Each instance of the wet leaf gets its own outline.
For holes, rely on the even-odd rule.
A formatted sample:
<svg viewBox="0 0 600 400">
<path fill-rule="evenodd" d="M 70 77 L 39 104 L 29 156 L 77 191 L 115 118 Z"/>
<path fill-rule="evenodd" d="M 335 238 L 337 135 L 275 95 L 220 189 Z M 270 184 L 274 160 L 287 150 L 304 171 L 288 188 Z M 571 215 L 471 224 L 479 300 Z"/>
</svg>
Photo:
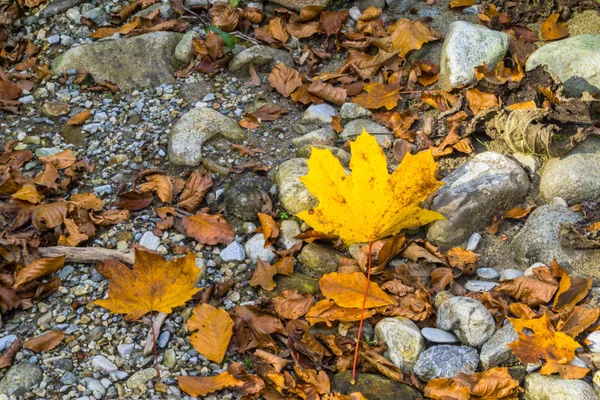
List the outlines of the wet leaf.
<svg viewBox="0 0 600 400">
<path fill-rule="evenodd" d="M 223 360 L 233 333 L 233 322 L 230 316 L 225 310 L 214 307 L 208 304 L 198 304 L 194 309 L 191 316 L 187 322 L 188 331 L 192 332 L 190 342 L 197 351 L 209 360 L 220 364 Z"/>
<path fill-rule="evenodd" d="M 120 195 L 119 201 L 114 203 L 115 206 L 126 209 L 126 210 L 135 211 L 145 208 L 151 204 L 153 200 L 153 194 L 149 192 L 132 191 Z"/>
<path fill-rule="evenodd" d="M 64 266 L 65 256 L 58 256 L 60 257 L 48 258 L 39 258 L 16 273 L 13 286 L 16 289 L 28 283 L 45 277 L 59 270 Z"/>
<path fill-rule="evenodd" d="M 263 261 L 258 257 L 256 266 L 251 278 L 248 283 L 252 286 L 261 286 L 264 290 L 271 291 L 277 286 L 273 279 L 274 275 L 278 273 L 275 266 Z"/>
<path fill-rule="evenodd" d="M 307 295 L 305 296 L 301 295 L 295 290 L 285 290 L 280 297 L 273 298 L 273 304 L 276 312 L 284 318 L 288 319 L 295 320 L 305 315 L 315 302 L 314 296 Z"/>
<path fill-rule="evenodd" d="M 35 337 L 31 339 L 27 339 L 24 343 L 22 347 L 30 350 L 34 352 L 50 351 L 59 345 L 63 340 L 65 336 L 63 332 L 57 330 L 53 330 L 40 335 Z"/>
<path fill-rule="evenodd" d="M 115 260 L 108 260 L 98 264 L 97 269 L 109 282 L 107 299 L 97 300 L 92 303 L 108 309 L 111 313 L 126 314 L 125 320 L 135 320 L 151 311 L 171 313 L 173 308 L 184 305 L 199 289 L 194 286 L 200 270 L 196 267 L 196 257 L 192 252 L 181 258 L 175 258 L 172 262 L 168 262 L 158 254 L 140 249 L 135 249 L 135 262 L 132 269 Z"/>
<path fill-rule="evenodd" d="M 207 394 L 226 389 L 238 387 L 244 385 L 244 382 L 235 378 L 234 376 L 227 372 L 223 372 L 216 376 L 200 377 L 184 376 L 180 376 L 177 378 L 179 386 L 186 394 L 193 396 L 206 396 Z"/>
<path fill-rule="evenodd" d="M 546 20 L 542 22 L 541 33 L 542 39 L 550 41 L 553 40 L 561 39 L 569 35 L 567 24 L 562 22 L 557 22 L 561 14 L 554 13 L 549 16 Z"/>
<path fill-rule="evenodd" d="M 234 233 L 230 226 L 222 215 L 212 215 L 205 213 L 198 213 L 195 215 L 182 218 L 182 225 L 187 235 L 193 238 L 200 243 L 214 245 L 220 243 L 227 245 L 233 241 Z"/>
<path fill-rule="evenodd" d="M 367 285 L 367 278 L 361 271 L 349 274 L 333 273 L 324 275 L 319 281 L 321 291 L 326 298 L 334 301 L 337 305 L 347 308 L 361 308 L 363 305 L 363 299 Z M 369 288 L 364 307 L 368 309 L 378 307 L 394 304 L 388 296 L 375 282 L 369 282 Z"/>
<path fill-rule="evenodd" d="M 276 89 L 279 93 L 285 97 L 289 97 L 294 91 L 302 85 L 302 80 L 298 71 L 294 70 L 283 63 L 278 63 L 272 70 L 268 78 L 271 86 Z"/>
</svg>

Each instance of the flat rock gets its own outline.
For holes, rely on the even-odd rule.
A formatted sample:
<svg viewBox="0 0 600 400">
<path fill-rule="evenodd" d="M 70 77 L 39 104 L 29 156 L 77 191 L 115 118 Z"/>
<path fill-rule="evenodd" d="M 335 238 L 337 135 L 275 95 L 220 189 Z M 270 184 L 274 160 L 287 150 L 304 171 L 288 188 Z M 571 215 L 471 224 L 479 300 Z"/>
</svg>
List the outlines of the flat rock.
<svg viewBox="0 0 600 400">
<path fill-rule="evenodd" d="M 409 319 L 402 317 L 385 318 L 378 322 L 375 327 L 375 337 L 379 343 L 385 343 L 387 347 L 387 356 L 396 366 L 406 372 L 412 372 L 414 365 L 418 357 L 425 349 L 425 341 L 419 329 L 414 322 Z"/>
<path fill-rule="evenodd" d="M 503 59 L 508 49 L 510 41 L 510 36 L 503 32 L 494 31 L 483 26 L 461 21 L 456 21 L 451 24 L 443 45 L 440 66 L 439 80 L 438 84 L 441 89 L 446 90 L 471 84 L 476 80 L 474 71 L 475 67 L 485 64 L 492 69 Z"/>
<path fill-rule="evenodd" d="M 136 372 L 128 379 L 126 383 L 128 388 L 135 390 L 141 390 L 145 391 L 147 382 L 157 376 L 157 372 L 155 368 L 148 368 Z"/>
<path fill-rule="evenodd" d="M 540 65 L 545 65 L 555 76 L 561 80 L 565 88 L 565 94 L 569 96 L 578 97 L 586 91 L 593 95 L 600 93 L 600 34 L 586 34 L 548 43 L 536 50 L 528 59 L 526 66 L 527 71 L 531 70 Z"/>
<path fill-rule="evenodd" d="M 294 220 L 289 219 L 287 220 L 282 220 L 280 223 L 280 234 L 277 242 L 280 248 L 289 249 L 301 241 L 302 240 L 296 238 L 301 232 L 300 225 Z"/>
<path fill-rule="evenodd" d="M 221 251 L 219 255 L 221 259 L 226 262 L 235 261 L 243 261 L 245 257 L 245 252 L 244 247 L 236 242 L 234 241 L 226 247 Z"/>
<path fill-rule="evenodd" d="M 274 279 L 276 283 L 276 287 L 274 291 L 266 292 L 266 294 L 271 297 L 279 297 L 284 290 L 296 290 L 299 294 L 306 295 L 315 295 L 320 292 L 318 280 L 312 278 L 307 275 L 294 271 L 293 275 L 289 276 L 277 274 Z"/>
<path fill-rule="evenodd" d="M 439 212 L 445 216 L 446 220 L 437 221 L 430 225 L 428 233 L 428 238 L 443 246 L 458 245 L 473 232 L 483 230 L 494 214 L 502 214 L 515 206 L 526 197 L 530 185 L 528 175 L 518 163 L 499 153 L 493 152 L 485 152 L 476 155 L 442 180 L 446 184 L 438 190 L 432 204 L 432 209 Z"/>
<path fill-rule="evenodd" d="M 304 112 L 300 121 L 304 124 L 313 124 L 326 125 L 331 123 L 332 117 L 336 115 L 336 111 L 334 107 L 326 103 L 321 103 L 323 104 L 312 105 L 307 108 Z"/>
<path fill-rule="evenodd" d="M 441 344 L 450 344 L 457 343 L 458 339 L 455 334 L 441 329 L 433 328 L 426 327 L 421 330 L 421 332 L 424 338 L 431 342 Z"/>
<path fill-rule="evenodd" d="M 351 120 L 359 118 L 366 118 L 371 116 L 372 112 L 355 103 L 347 102 L 342 105 L 340 109 L 340 118 L 347 120 Z"/>
<path fill-rule="evenodd" d="M 478 268 L 476 272 L 477 277 L 484 280 L 490 281 L 494 281 L 498 279 L 499 277 L 499 273 L 493 268 L 485 267 L 483 268 Z"/>
<path fill-rule="evenodd" d="M 314 145 L 319 144 L 326 145 L 332 143 L 335 138 L 336 134 L 334 130 L 330 127 L 324 127 L 305 134 L 299 137 L 292 139 L 292 143 L 299 148 L 306 145 Z"/>
<path fill-rule="evenodd" d="M 183 35 L 179 33 L 169 32 L 154 32 L 129 38 L 103 41 L 71 48 L 53 62 L 52 69 L 55 74 L 60 74 L 69 69 L 84 70 L 91 74 L 96 81 L 108 81 L 117 85 L 121 90 L 128 91 L 159 86 L 163 84 L 175 84 L 174 72 L 178 70 L 180 65 L 173 56 L 176 47 Z"/>
<path fill-rule="evenodd" d="M 309 6 L 327 6 L 330 2 L 330 0 L 272 0 L 271 3 L 277 4 L 295 11 L 299 11 L 303 8 Z"/>
<path fill-rule="evenodd" d="M 600 139 L 591 137 L 578 146 L 572 151 L 562 158 L 558 158 L 550 159 L 546 164 L 541 174 L 540 189 L 540 194 L 548 201 L 555 197 L 562 197 L 569 205 L 580 203 L 586 201 L 592 201 L 600 198 L 600 163 Z"/>
<path fill-rule="evenodd" d="M 508 280 L 516 279 L 517 278 L 524 275 L 525 274 L 521 271 L 516 269 L 508 269 L 501 271 L 499 279 L 500 282 Z"/>
<path fill-rule="evenodd" d="M 525 391 L 523 396 L 524 400 L 556 400 L 560 399 L 595 400 L 599 400 L 592 387 L 582 380 L 564 380 L 558 376 L 549 376 L 541 375 L 537 373 L 533 373 L 526 377 L 524 385 Z"/>
<path fill-rule="evenodd" d="M 341 136 L 345 138 L 360 135 L 364 128 L 370 135 L 388 134 L 392 133 L 389 130 L 389 129 L 371 120 L 363 119 L 356 119 L 351 121 L 344 126 L 342 131 Z"/>
<path fill-rule="evenodd" d="M 249 48 L 235 55 L 229 63 L 229 71 L 233 73 L 242 72 L 247 73 L 247 67 L 250 63 L 255 67 L 268 66 L 282 62 L 287 65 L 293 67 L 294 63 L 292 57 L 288 52 L 266 46 L 257 45 Z"/>
<path fill-rule="evenodd" d="M 581 219 L 580 215 L 561 205 L 543 205 L 532 212 L 528 218 L 525 224 L 514 238 L 510 245 L 512 253 L 519 264 L 525 267 L 537 262 L 548 264 L 555 259 L 560 265 L 570 265 L 573 273 L 582 276 L 597 278 L 598 274 L 597 267 L 600 263 L 600 249 L 574 249 L 563 246 L 560 240 L 559 227 L 561 223 L 573 223 Z"/>
<path fill-rule="evenodd" d="M 498 366 L 511 365 L 518 362 L 518 360 L 513 354 L 511 350 L 507 345 L 512 342 L 518 339 L 518 335 L 513 326 L 510 322 L 496 331 L 486 343 L 481 347 L 480 358 L 483 367 L 485 370 Z"/>
<path fill-rule="evenodd" d="M 299 181 L 299 177 L 306 175 L 308 172 L 307 160 L 303 158 L 294 158 L 285 161 L 278 166 L 275 176 L 275 181 L 278 186 L 279 192 L 279 199 L 284 209 L 291 214 L 295 214 L 314 207 L 318 205 L 318 199 L 310 193 L 303 183 Z"/>
<path fill-rule="evenodd" d="M 338 159 L 343 166 L 348 166 L 351 158 L 351 154 L 343 149 L 337 147 L 320 144 L 310 145 L 309 144 L 303 146 L 296 151 L 296 157 L 310 158 L 313 148 L 320 149 L 326 149 L 330 151 L 334 157 Z"/>
<path fill-rule="evenodd" d="M 226 116 L 211 108 L 205 107 L 201 108 L 194 108 L 186 113 L 175 123 L 171 129 L 168 149 L 170 162 L 177 165 L 196 166 L 202 162 L 202 147 L 204 143 L 218 134 L 232 141 L 240 141 L 246 138 L 246 134 L 238 125 L 234 120 Z"/>
<path fill-rule="evenodd" d="M 342 254 L 334 250 L 315 243 L 307 243 L 302 249 L 298 257 L 299 264 L 298 267 L 298 271 L 314 278 L 318 279 L 325 274 L 337 271 Z"/>
<path fill-rule="evenodd" d="M 15 394 L 18 396 L 23 394 L 39 384 L 42 380 L 43 375 L 41 369 L 36 365 L 30 364 L 26 362 L 22 362 L 11 367 L 10 367 L 0 382 L 0 394 L 9 396 Z"/>
<path fill-rule="evenodd" d="M 427 382 L 433 379 L 445 377 L 449 378 L 454 376 L 461 372 L 467 374 L 471 374 L 476 371 L 479 360 L 477 350 L 471 347 L 463 346 L 441 345 L 436 345 L 421 353 L 414 367 L 415 374 L 424 381 Z"/>
<path fill-rule="evenodd" d="M 489 291 L 498 286 L 500 284 L 493 282 L 477 280 L 469 280 L 465 285 L 465 289 L 466 289 L 472 292 L 484 292 Z"/>
<path fill-rule="evenodd" d="M 154 235 L 152 231 L 146 231 L 142 236 L 140 240 L 139 245 L 140 245 L 150 250 L 155 251 L 160 246 L 161 240 L 160 238 Z"/>
<path fill-rule="evenodd" d="M 442 304 L 438 309 L 437 326 L 442 329 L 454 332 L 462 343 L 466 344 L 472 347 L 479 347 L 485 343 L 493 334 L 495 330 L 495 322 L 489 311 L 477 300 L 471 298 L 458 296 L 449 299 Z"/>
<path fill-rule="evenodd" d="M 379 374 L 357 373 L 356 383 L 352 384 L 352 373 L 349 369 L 338 373 L 333 376 L 332 383 L 332 389 L 343 394 L 348 395 L 355 392 L 359 392 L 368 399 L 389 400 L 413 400 L 422 399 L 420 393 L 409 385 L 394 381 Z"/>
<path fill-rule="evenodd" d="M 264 247 L 265 242 L 263 233 L 258 233 L 251 237 L 246 243 L 244 247 L 247 256 L 251 262 L 255 264 L 258 258 L 265 262 L 269 263 L 274 260 L 276 254 L 272 246 Z"/>
</svg>

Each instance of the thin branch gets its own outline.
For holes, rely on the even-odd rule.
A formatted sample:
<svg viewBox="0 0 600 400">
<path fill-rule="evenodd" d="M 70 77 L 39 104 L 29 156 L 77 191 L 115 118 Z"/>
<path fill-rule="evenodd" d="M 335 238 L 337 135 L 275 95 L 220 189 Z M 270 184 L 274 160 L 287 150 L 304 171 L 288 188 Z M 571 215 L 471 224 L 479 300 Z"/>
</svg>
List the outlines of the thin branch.
<svg viewBox="0 0 600 400">
<path fill-rule="evenodd" d="M 52 247 L 41 247 L 37 248 L 39 255 L 44 258 L 56 257 L 65 255 L 67 262 L 82 263 L 97 263 L 111 258 L 115 258 L 126 264 L 133 265 L 135 260 L 135 254 L 133 250 L 120 251 L 118 250 L 95 247 L 80 247 L 54 246 Z"/>
</svg>

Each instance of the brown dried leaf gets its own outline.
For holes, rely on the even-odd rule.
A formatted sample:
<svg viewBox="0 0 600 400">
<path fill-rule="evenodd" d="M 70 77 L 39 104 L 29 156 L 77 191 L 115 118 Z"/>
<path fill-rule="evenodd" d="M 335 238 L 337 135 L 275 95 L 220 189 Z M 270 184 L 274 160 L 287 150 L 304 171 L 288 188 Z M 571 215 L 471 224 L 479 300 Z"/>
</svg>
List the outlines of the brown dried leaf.
<svg viewBox="0 0 600 400">
<path fill-rule="evenodd" d="M 343 22 L 348 18 L 349 14 L 348 10 L 342 10 L 337 12 L 328 10 L 321 12 L 320 17 L 320 23 L 326 35 L 329 36 L 337 34 L 341 29 Z"/>
<path fill-rule="evenodd" d="M 126 209 L 126 210 L 135 211 L 145 208 L 151 204 L 153 200 L 153 194 L 150 192 L 142 192 L 134 190 L 120 195 L 119 201 L 113 204 L 114 206 Z"/>
<path fill-rule="evenodd" d="M 155 192 L 158 196 L 161 201 L 168 204 L 172 204 L 174 186 L 171 178 L 165 175 L 157 174 L 154 174 L 145 176 L 146 182 L 140 185 L 140 192 Z"/>
<path fill-rule="evenodd" d="M 50 351 L 59 345 L 63 340 L 65 336 L 63 332 L 57 330 L 53 330 L 43 334 L 27 340 L 24 342 L 23 347 L 30 350 L 34 352 Z"/>
<path fill-rule="evenodd" d="M 335 104 L 340 105 L 344 103 L 347 95 L 347 93 L 345 89 L 333 86 L 320 80 L 315 80 L 308 88 L 308 92 Z"/>
<path fill-rule="evenodd" d="M 294 91 L 302 85 L 302 80 L 298 71 L 294 70 L 283 63 L 278 63 L 272 70 L 269 76 L 269 82 L 272 87 L 276 89 L 279 93 L 285 97 L 289 97 Z"/>
<path fill-rule="evenodd" d="M 200 377 L 184 376 L 180 376 L 177 378 L 179 386 L 186 394 L 193 396 L 206 396 L 207 394 L 226 389 L 238 387 L 245 385 L 243 381 L 237 379 L 228 372 L 223 372 L 216 376 Z"/>
<path fill-rule="evenodd" d="M 223 360 L 233 333 L 233 322 L 230 316 L 225 310 L 214 307 L 208 304 L 198 304 L 194 309 L 192 314 L 187 323 L 188 331 L 192 332 L 190 342 L 197 351 L 209 360 L 220 364 Z"/>
<path fill-rule="evenodd" d="M 554 40 L 561 39 L 569 35 L 568 28 L 566 24 L 558 21 L 560 14 L 554 13 L 549 16 L 542 24 L 541 29 L 541 33 L 542 39 L 549 41 Z"/>
<path fill-rule="evenodd" d="M 391 40 L 393 49 L 399 52 L 400 57 L 405 57 L 407 53 L 413 50 L 417 50 L 421 48 L 423 44 L 433 41 L 439 40 L 443 37 L 439 33 L 418 20 L 414 21 L 411 21 L 407 19 L 401 19 L 389 29 L 394 29 L 391 35 Z"/>
<path fill-rule="evenodd" d="M 274 275 L 277 274 L 277 269 L 272 265 L 263 261 L 258 257 L 256 266 L 251 278 L 248 283 L 253 287 L 257 286 L 261 286 L 264 290 L 271 291 L 276 287 L 276 283 L 273 279 Z"/>
<path fill-rule="evenodd" d="M 43 231 L 51 229 L 61 225 L 64 221 L 67 211 L 67 203 L 63 201 L 56 201 L 58 202 L 37 205 L 32 211 L 32 216 L 31 214 L 32 221 L 36 229 Z"/>
<path fill-rule="evenodd" d="M 305 296 L 298 294 L 297 290 L 286 290 L 282 292 L 282 296 L 273 298 L 273 304 L 276 312 L 284 318 L 288 319 L 295 320 L 305 315 L 315 302 L 314 296 L 309 295 Z"/>
<path fill-rule="evenodd" d="M 230 226 L 222 215 L 212 215 L 202 212 L 189 217 L 182 218 L 182 225 L 186 234 L 200 243 L 212 245 L 220 243 L 227 245 L 233 241 L 234 233 Z"/>
<path fill-rule="evenodd" d="M 60 257 L 48 258 L 41 258 L 36 260 L 17 272 L 16 272 L 13 286 L 16 290 L 28 283 L 45 277 L 55 272 L 64 266 L 65 256 L 58 256 Z"/>
<path fill-rule="evenodd" d="M 368 93 L 361 94 L 352 98 L 351 102 L 358 104 L 363 107 L 369 109 L 377 109 L 383 107 L 390 110 L 396 107 L 401 97 L 399 93 L 400 87 L 394 84 L 384 84 L 376 82 L 364 84 L 364 90 Z"/>
<path fill-rule="evenodd" d="M 81 125 L 85 123 L 91 116 L 91 111 L 87 109 L 85 110 L 84 110 L 72 117 L 67 120 L 66 125 Z"/>
<path fill-rule="evenodd" d="M 210 172 L 204 169 L 196 170 L 189 176 L 182 193 L 177 204 L 177 206 L 194 213 L 199 207 L 208 191 L 212 186 L 212 180 Z"/>
<path fill-rule="evenodd" d="M 496 288 L 497 291 L 503 292 L 508 294 L 514 298 L 522 301 L 530 307 L 535 307 L 539 305 L 548 303 L 552 298 L 557 290 L 557 285 L 545 282 L 529 276 L 523 276 L 515 279 L 501 282 L 499 287 Z"/>
</svg>

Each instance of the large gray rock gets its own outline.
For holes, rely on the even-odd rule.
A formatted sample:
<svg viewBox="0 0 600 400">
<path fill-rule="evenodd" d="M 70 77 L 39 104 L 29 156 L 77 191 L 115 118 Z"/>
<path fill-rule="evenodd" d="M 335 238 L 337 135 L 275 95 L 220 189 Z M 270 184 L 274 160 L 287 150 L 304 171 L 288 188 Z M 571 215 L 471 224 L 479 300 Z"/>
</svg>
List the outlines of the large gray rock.
<svg viewBox="0 0 600 400">
<path fill-rule="evenodd" d="M 511 350 L 507 345 L 512 342 L 518 339 L 518 335 L 513 326 L 510 322 L 503 327 L 496 331 L 488 341 L 481 347 L 480 358 L 482 366 L 486 370 L 497 366 L 508 365 L 518 362 L 518 359 L 513 354 Z"/>
<path fill-rule="evenodd" d="M 471 374 L 476 371 L 479 359 L 478 354 L 476 349 L 465 346 L 438 345 L 432 347 L 421 353 L 414 367 L 414 372 L 418 377 L 427 382 L 433 379 L 445 377 L 450 378 L 461 372 L 467 374 Z"/>
<path fill-rule="evenodd" d="M 440 66 L 439 85 L 444 91 L 457 87 L 465 86 L 474 82 L 475 78 L 474 68 L 484 63 L 492 69 L 504 58 L 510 43 L 510 36 L 503 32 L 494 31 L 483 26 L 461 21 L 456 21 L 450 25 L 449 31 L 443 45 Z"/>
<path fill-rule="evenodd" d="M 268 66 L 282 62 L 287 65 L 293 67 L 294 63 L 292 57 L 288 52 L 266 46 L 257 45 L 249 48 L 235 55 L 229 63 L 229 69 L 231 73 L 243 72 L 247 72 L 247 67 L 250 63 L 255 67 L 264 66 Z"/>
<path fill-rule="evenodd" d="M 362 133 L 363 129 L 372 135 L 387 134 L 391 133 L 389 129 L 371 120 L 365 119 L 358 119 L 351 121 L 344 126 L 340 136 L 346 138 L 359 135 Z"/>
<path fill-rule="evenodd" d="M 425 350 L 425 341 L 419 329 L 414 322 L 409 319 L 402 317 L 385 318 L 378 322 L 375 328 L 375 336 L 378 342 L 382 342 L 386 344 L 388 357 L 393 363 L 405 372 L 412 372 L 414 364 L 417 360 L 419 355 Z"/>
<path fill-rule="evenodd" d="M 36 365 L 30 364 L 26 362 L 22 362 L 22 363 L 12 366 L 6 373 L 0 382 L 0 393 L 9 396 L 14 394 L 17 396 L 22 395 L 40 383 L 42 380 L 43 375 L 41 369 Z"/>
<path fill-rule="evenodd" d="M 461 342 L 472 347 L 479 347 L 485 343 L 493 334 L 495 330 L 495 322 L 489 311 L 478 301 L 474 299 L 466 297 L 453 297 L 444 302 L 438 309 L 437 324 L 439 328 L 449 331 L 453 331 L 457 336 Z"/>
<path fill-rule="evenodd" d="M 555 197 L 561 197 L 569 204 L 576 204 L 585 201 L 597 200 L 600 196 L 600 161 L 600 139 L 591 137 L 561 159 L 556 158 L 548 161 L 545 166 L 541 175 L 540 192 L 544 198 L 548 201 Z"/>
<path fill-rule="evenodd" d="M 332 389 L 343 394 L 348 395 L 355 392 L 359 392 L 368 399 L 387 400 L 412 400 L 423 399 L 418 391 L 409 385 L 394 381 L 379 374 L 361 373 L 359 372 L 355 383 L 352 383 L 352 373 L 349 369 L 338 373 L 333 376 L 332 382 Z"/>
<path fill-rule="evenodd" d="M 308 172 L 307 160 L 303 158 L 295 158 L 285 161 L 278 166 L 275 176 L 275 180 L 279 190 L 279 198 L 284 209 L 290 213 L 295 214 L 314 207 L 318 205 L 318 199 L 310 193 L 303 183 L 300 182 L 299 177 L 306 175 Z"/>
<path fill-rule="evenodd" d="M 529 58 L 526 64 L 526 70 L 531 70 L 540 65 L 546 65 L 551 72 L 563 82 L 566 95 L 579 97 L 585 91 L 595 94 L 600 93 L 600 34 L 588 34 L 573 37 L 546 44 L 533 53 Z"/>
<path fill-rule="evenodd" d="M 175 123 L 171 129 L 169 144 L 169 154 L 170 162 L 178 165 L 195 166 L 199 165 L 202 160 L 202 145 L 216 135 L 220 135 L 233 141 L 240 141 L 245 139 L 246 135 L 234 120 L 225 116 L 212 108 L 202 107 L 204 108 L 195 108 L 186 113 Z"/>
<path fill-rule="evenodd" d="M 446 184 L 440 188 L 432 204 L 432 209 L 444 215 L 447 219 L 434 222 L 430 227 L 428 233 L 428 238 L 441 245 L 452 245 L 459 244 L 472 233 L 483 229 L 494 214 L 501 214 L 515 206 L 526 197 L 529 187 L 529 179 L 526 172 L 516 162 L 501 154 L 494 152 L 485 152 L 477 155 L 442 180 Z"/>
<path fill-rule="evenodd" d="M 299 264 L 298 267 L 298 271 L 314 278 L 318 279 L 325 274 L 337 271 L 342 254 L 334 250 L 315 243 L 309 243 L 303 247 L 298 257 Z"/>
<path fill-rule="evenodd" d="M 528 266 L 536 262 L 540 262 L 548 264 L 553 260 L 564 266 L 570 265 L 575 274 L 597 278 L 597 266 L 600 262 L 600 250 L 594 249 L 574 249 L 563 246 L 560 240 L 559 229 L 560 223 L 573 223 L 578 221 L 581 217 L 566 207 L 559 205 L 543 205 L 532 212 L 524 226 L 511 242 L 510 247 L 517 261 L 523 266 Z"/>
<path fill-rule="evenodd" d="M 72 48 L 56 59 L 52 65 L 52 69 L 55 74 L 59 74 L 69 69 L 84 70 L 91 74 L 96 81 L 108 81 L 118 85 L 121 90 L 130 91 L 130 90 L 155 87 L 165 83 L 170 84 L 175 83 L 174 73 L 181 66 L 174 57 L 174 51 L 183 35 L 179 33 L 160 31 L 123 39 L 102 41 Z"/>
<path fill-rule="evenodd" d="M 200 38 L 200 34 L 194 31 L 188 31 L 182 38 L 177 45 L 174 51 L 174 57 L 180 62 L 184 64 L 189 64 L 193 58 L 195 54 L 193 42 L 193 38 Z"/>
<path fill-rule="evenodd" d="M 599 400 L 591 386 L 581 380 L 564 380 L 558 376 L 546 376 L 535 373 L 527 376 L 524 383 L 525 392 L 523 396 L 524 400 L 556 400 L 560 399 L 594 400 Z"/>
</svg>

